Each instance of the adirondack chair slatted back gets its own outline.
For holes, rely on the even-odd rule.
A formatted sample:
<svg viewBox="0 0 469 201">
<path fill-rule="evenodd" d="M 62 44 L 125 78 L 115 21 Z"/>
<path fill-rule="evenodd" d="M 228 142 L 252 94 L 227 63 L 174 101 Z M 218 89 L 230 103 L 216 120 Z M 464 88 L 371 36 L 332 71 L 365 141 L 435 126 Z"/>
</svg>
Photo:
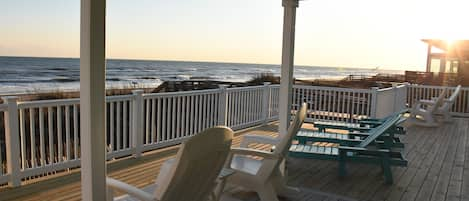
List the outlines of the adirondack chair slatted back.
<svg viewBox="0 0 469 201">
<path fill-rule="evenodd" d="M 455 90 L 452 94 L 448 99 L 449 102 L 454 102 L 459 94 L 461 89 L 461 85 L 458 85 Z"/>
<path fill-rule="evenodd" d="M 401 118 L 402 114 L 401 114 L 391 118 L 387 119 L 384 123 L 379 126 L 376 127 L 371 130 L 370 131 L 370 135 L 365 138 L 358 146 L 358 147 L 362 147 L 362 148 L 367 146 L 375 140 L 381 135 L 391 128 L 396 125 L 396 124 Z"/>
<path fill-rule="evenodd" d="M 444 89 L 442 93 L 440 94 L 436 100 L 435 104 L 432 106 L 428 108 L 428 111 L 433 114 L 434 113 L 435 113 L 437 108 L 439 108 L 443 104 L 447 91 L 447 89 Z"/>
<path fill-rule="evenodd" d="M 275 149 L 274 154 L 278 154 L 279 155 L 283 158 L 287 155 L 292 141 L 295 136 L 301 128 L 301 127 L 304 122 L 306 114 L 307 108 L 307 104 L 303 103 L 301 107 L 297 112 L 297 113 L 294 118 L 293 121 L 289 127 L 287 133 L 277 145 Z"/>
<path fill-rule="evenodd" d="M 201 201 L 206 200 L 208 196 L 213 190 L 215 186 L 215 182 L 218 175 L 222 168 L 227 157 L 232 143 L 233 131 L 226 127 L 210 128 L 190 138 L 189 140 L 182 144 L 177 154 L 175 163 L 166 180 L 163 184 L 163 186 L 159 186 L 155 192 L 155 196 L 158 200 L 165 201 L 188 201 L 186 200 Z"/>
</svg>

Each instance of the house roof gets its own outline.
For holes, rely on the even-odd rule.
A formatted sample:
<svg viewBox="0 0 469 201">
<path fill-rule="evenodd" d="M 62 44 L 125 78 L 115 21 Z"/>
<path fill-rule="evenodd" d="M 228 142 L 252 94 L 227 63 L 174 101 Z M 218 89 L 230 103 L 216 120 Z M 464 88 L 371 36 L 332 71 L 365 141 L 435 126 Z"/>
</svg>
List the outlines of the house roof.
<svg viewBox="0 0 469 201">
<path fill-rule="evenodd" d="M 469 53 L 469 40 L 453 40 L 451 41 L 439 39 L 422 39 L 422 41 L 446 52 L 451 52 L 455 51 L 460 52 Z"/>
</svg>

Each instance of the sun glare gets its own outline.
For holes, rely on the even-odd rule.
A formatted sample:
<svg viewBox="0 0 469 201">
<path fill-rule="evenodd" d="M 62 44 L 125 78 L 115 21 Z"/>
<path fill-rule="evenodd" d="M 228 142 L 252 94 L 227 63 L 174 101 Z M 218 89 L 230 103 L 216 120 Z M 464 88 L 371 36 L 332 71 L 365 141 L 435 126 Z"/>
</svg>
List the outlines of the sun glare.
<svg viewBox="0 0 469 201">
<path fill-rule="evenodd" d="M 469 1 L 453 0 L 449 0 L 443 4 L 439 1 L 432 1 L 426 5 L 430 6 L 426 9 L 422 9 L 425 10 L 424 17 L 425 23 L 430 32 L 428 34 L 432 35 L 433 38 L 437 38 L 445 40 L 450 44 L 456 40 L 469 39 L 469 27 L 465 26 L 467 18 L 467 14 L 466 10 L 469 6 Z"/>
</svg>

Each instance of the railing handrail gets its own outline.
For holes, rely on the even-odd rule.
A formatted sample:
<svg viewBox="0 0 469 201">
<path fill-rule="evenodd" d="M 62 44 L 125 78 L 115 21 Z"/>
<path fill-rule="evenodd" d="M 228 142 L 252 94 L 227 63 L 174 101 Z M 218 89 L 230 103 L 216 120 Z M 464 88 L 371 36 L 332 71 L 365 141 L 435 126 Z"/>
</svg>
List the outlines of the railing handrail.
<svg viewBox="0 0 469 201">
<path fill-rule="evenodd" d="M 456 86 L 444 86 L 428 85 L 411 84 L 410 83 L 409 87 L 413 88 L 417 88 L 434 89 L 456 89 Z M 461 87 L 461 90 L 469 90 L 469 87 Z"/>
<path fill-rule="evenodd" d="M 303 89 L 307 89 L 324 90 L 334 91 L 343 92 L 349 92 L 366 93 L 371 93 L 371 90 L 369 89 L 355 89 L 349 88 L 331 87 L 317 86 L 299 85 L 293 85 L 293 88 Z"/>
<path fill-rule="evenodd" d="M 207 94 L 216 93 L 220 91 L 220 89 L 207 89 L 203 90 L 198 90 L 188 91 L 170 92 L 152 93 L 147 93 L 143 94 L 143 97 L 146 98 L 151 98 L 166 97 L 181 96 L 192 95 L 196 95 Z"/>
</svg>

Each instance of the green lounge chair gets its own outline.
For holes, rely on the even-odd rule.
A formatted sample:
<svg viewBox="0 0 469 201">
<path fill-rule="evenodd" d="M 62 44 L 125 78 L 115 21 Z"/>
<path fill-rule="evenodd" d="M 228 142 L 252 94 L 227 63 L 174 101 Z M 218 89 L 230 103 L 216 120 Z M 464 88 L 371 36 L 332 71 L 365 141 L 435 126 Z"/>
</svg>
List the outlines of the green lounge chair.
<svg viewBox="0 0 469 201">
<path fill-rule="evenodd" d="M 386 183 L 392 184 L 393 180 L 391 170 L 391 166 L 407 166 L 407 162 L 400 152 L 394 150 L 389 148 L 382 148 L 382 146 L 377 146 L 379 143 L 378 138 L 388 133 L 391 128 L 400 120 L 400 115 L 394 118 L 386 120 L 383 124 L 371 130 L 372 132 L 362 140 L 346 139 L 342 139 L 335 141 L 331 140 L 328 142 L 321 138 L 322 143 L 316 143 L 311 145 L 303 144 L 297 144 L 291 146 L 289 155 L 292 157 L 317 159 L 326 160 L 335 160 L 339 161 L 339 176 L 346 176 L 346 162 L 356 162 L 376 164 L 382 167 Z M 329 146 L 333 143 L 338 143 L 334 146 Z M 330 140 L 334 138 L 326 138 Z M 389 146 L 390 145 L 385 145 L 384 147 Z"/>
</svg>

